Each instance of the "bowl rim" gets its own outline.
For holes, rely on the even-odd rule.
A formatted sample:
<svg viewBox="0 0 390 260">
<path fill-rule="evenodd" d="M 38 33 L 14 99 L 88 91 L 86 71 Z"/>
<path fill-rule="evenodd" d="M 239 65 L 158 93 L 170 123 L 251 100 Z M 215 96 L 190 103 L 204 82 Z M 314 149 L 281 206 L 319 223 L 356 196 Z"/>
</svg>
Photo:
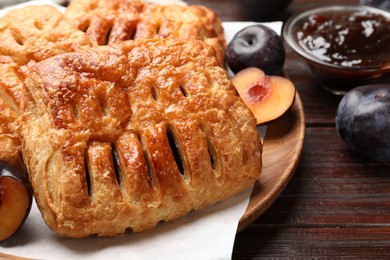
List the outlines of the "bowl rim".
<svg viewBox="0 0 390 260">
<path fill-rule="evenodd" d="M 305 59 L 309 62 L 313 63 L 336 69 L 340 69 L 354 71 L 377 71 L 385 66 L 386 66 L 386 61 L 383 65 L 377 66 L 351 66 L 351 67 L 339 65 L 327 62 L 317 58 L 306 51 L 299 44 L 292 35 L 293 29 L 296 23 L 309 16 L 320 12 L 335 11 L 368 11 L 372 13 L 379 14 L 383 15 L 385 18 L 390 19 L 390 12 L 383 9 L 365 5 L 324 5 L 326 6 L 315 7 L 294 15 L 289 18 L 284 24 L 282 30 L 282 37 L 296 53 Z"/>
</svg>

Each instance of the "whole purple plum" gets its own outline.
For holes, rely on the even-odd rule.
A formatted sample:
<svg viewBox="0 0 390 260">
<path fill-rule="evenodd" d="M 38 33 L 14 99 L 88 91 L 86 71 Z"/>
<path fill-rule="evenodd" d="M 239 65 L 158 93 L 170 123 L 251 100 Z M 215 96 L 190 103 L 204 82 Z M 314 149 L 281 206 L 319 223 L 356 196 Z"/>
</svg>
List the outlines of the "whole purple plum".
<svg viewBox="0 0 390 260">
<path fill-rule="evenodd" d="M 380 162 L 390 162 L 390 84 L 377 84 L 375 85 L 368 85 L 355 88 L 349 91 L 340 101 L 336 115 L 336 128 L 340 136 L 347 145 L 355 152 L 366 156 Z"/>
<path fill-rule="evenodd" d="M 236 33 L 231 42 L 228 44 L 226 52 L 226 61 L 230 69 L 235 73 L 237 73 L 242 70 L 249 67 L 256 67 L 261 69 L 268 75 L 277 75 L 282 73 L 285 60 L 285 49 L 281 38 L 273 29 L 261 24 L 255 24 L 246 27 Z"/>
</svg>

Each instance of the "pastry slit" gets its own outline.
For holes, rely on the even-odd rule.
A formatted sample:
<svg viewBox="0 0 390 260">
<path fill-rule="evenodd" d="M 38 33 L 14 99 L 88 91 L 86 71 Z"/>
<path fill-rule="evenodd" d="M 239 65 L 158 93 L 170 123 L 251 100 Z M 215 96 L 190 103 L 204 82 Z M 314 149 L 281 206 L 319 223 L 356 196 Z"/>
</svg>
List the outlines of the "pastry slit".
<svg viewBox="0 0 390 260">
<path fill-rule="evenodd" d="M 157 190 L 156 177 L 152 164 L 150 156 L 148 152 L 147 146 L 141 137 L 142 136 L 137 135 L 137 137 L 141 145 L 145 160 L 150 178 L 151 183 L 153 188 Z"/>
<path fill-rule="evenodd" d="M 90 26 L 90 21 L 88 20 L 86 21 L 85 22 L 80 24 L 78 27 L 79 30 L 85 33 L 87 32 Z"/>
<path fill-rule="evenodd" d="M 110 41 L 110 37 L 112 30 L 112 26 L 111 26 L 107 29 L 104 42 L 102 45 L 108 45 Z"/>
<path fill-rule="evenodd" d="M 212 140 L 210 140 L 210 138 L 208 134 L 208 132 L 204 124 L 201 124 L 200 127 L 203 132 L 204 132 L 207 143 L 207 152 L 208 150 L 210 164 L 213 170 L 216 171 L 218 170 L 217 164 L 218 165 L 217 157 L 214 146 L 213 145 Z"/>
<path fill-rule="evenodd" d="M 42 30 L 43 28 L 43 24 L 38 21 L 34 21 L 34 24 L 35 28 L 39 29 L 37 30 Z"/>
<path fill-rule="evenodd" d="M 204 75 L 206 76 L 208 85 L 212 88 L 219 88 L 219 86 L 217 85 L 219 85 L 217 81 L 213 80 L 212 75 L 208 74 Z"/>
<path fill-rule="evenodd" d="M 177 139 L 177 133 L 176 133 L 171 125 L 167 125 L 166 132 L 167 132 L 167 136 L 172 153 L 179 171 L 182 176 L 186 176 L 185 168 L 184 165 L 184 161 L 179 144 L 178 140 Z"/>
<path fill-rule="evenodd" d="M 159 97 L 156 87 L 151 87 L 151 93 L 154 100 L 157 101 L 159 100 Z"/>
<path fill-rule="evenodd" d="M 78 106 L 76 105 L 74 106 L 73 107 L 73 113 L 76 119 L 76 120 L 80 121 L 81 117 L 80 119 L 80 111 Z"/>
<path fill-rule="evenodd" d="M 208 148 L 208 150 L 210 161 L 211 167 L 214 169 L 212 170 L 216 170 L 216 160 L 215 156 L 214 149 L 209 138 L 206 136 Z"/>
<path fill-rule="evenodd" d="M 184 97 L 188 97 L 189 95 L 188 89 L 184 86 L 180 85 L 179 88 Z"/>
<path fill-rule="evenodd" d="M 22 46 L 24 45 L 24 41 L 22 40 L 22 36 L 17 33 L 13 30 L 11 30 L 11 33 L 12 37 L 18 45 Z"/>
<path fill-rule="evenodd" d="M 118 152 L 115 145 L 113 144 L 111 144 L 112 158 L 114 169 L 116 179 L 119 186 L 121 186 L 121 180 L 122 172 L 121 167 L 120 158 L 118 154 Z"/>
<path fill-rule="evenodd" d="M 137 32 L 137 27 L 136 25 L 131 27 L 130 26 L 129 31 L 130 31 L 128 39 L 124 39 L 127 40 L 134 40 L 135 36 Z"/>
<path fill-rule="evenodd" d="M 155 37 L 158 38 L 159 36 L 160 31 L 161 27 L 161 25 L 159 24 L 157 25 L 156 26 L 155 33 Z"/>
<path fill-rule="evenodd" d="M 108 114 L 107 108 L 105 102 L 106 101 L 101 100 L 100 103 L 100 107 L 102 112 L 104 116 L 107 116 Z"/>
<path fill-rule="evenodd" d="M 88 155 L 88 146 L 84 151 L 84 160 L 85 176 L 87 187 L 88 194 L 91 199 L 92 196 L 92 189 L 91 180 L 90 167 Z"/>
</svg>

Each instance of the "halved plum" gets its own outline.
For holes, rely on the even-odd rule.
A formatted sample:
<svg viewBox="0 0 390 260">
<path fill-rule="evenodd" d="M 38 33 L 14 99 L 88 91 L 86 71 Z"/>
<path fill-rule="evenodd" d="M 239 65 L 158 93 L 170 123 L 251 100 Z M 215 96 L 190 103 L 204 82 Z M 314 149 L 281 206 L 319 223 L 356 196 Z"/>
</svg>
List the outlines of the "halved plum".
<svg viewBox="0 0 390 260">
<path fill-rule="evenodd" d="M 32 203 L 32 189 L 26 173 L 18 169 L 3 161 L 0 161 L 0 241 L 3 241 L 13 235 L 22 225 L 25 221 L 30 211 Z"/>
<path fill-rule="evenodd" d="M 293 83 L 287 78 L 279 76 L 268 76 L 260 69 L 254 67 L 250 67 L 239 72 L 233 77 L 232 81 L 245 104 L 251 109 L 257 120 L 257 124 L 263 124 L 281 117 L 292 105 L 294 101 L 296 93 L 296 89 Z"/>
</svg>

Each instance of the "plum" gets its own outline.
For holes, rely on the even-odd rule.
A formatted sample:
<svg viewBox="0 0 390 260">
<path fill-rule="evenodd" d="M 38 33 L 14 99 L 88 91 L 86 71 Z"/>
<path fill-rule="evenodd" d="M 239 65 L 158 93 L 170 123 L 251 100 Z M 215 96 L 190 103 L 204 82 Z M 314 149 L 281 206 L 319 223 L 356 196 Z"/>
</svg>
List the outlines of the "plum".
<svg viewBox="0 0 390 260">
<path fill-rule="evenodd" d="M 377 84 L 375 85 L 368 85 L 357 87 L 349 91 L 340 101 L 336 114 L 336 128 L 342 140 L 355 152 L 368 157 L 376 161 L 385 162 L 390 162 L 390 84 Z"/>
<path fill-rule="evenodd" d="M 255 67 L 249 67 L 239 72 L 233 77 L 232 81 L 244 103 L 247 105 L 254 115 L 258 124 L 268 123 L 282 116 L 291 107 L 294 102 L 296 93 L 296 89 L 293 83 L 286 78 L 279 76 L 268 76 L 261 70 Z"/>
<path fill-rule="evenodd" d="M 280 75 L 282 72 L 285 60 L 285 49 L 281 38 L 273 29 L 261 24 L 255 24 L 246 27 L 236 33 L 231 42 L 228 44 L 226 52 L 226 60 L 227 64 L 232 71 L 232 72 L 237 73 L 242 70 L 249 67 L 256 67 L 264 71 L 268 75 Z"/>
<path fill-rule="evenodd" d="M 15 233 L 23 224 L 29 214 L 32 203 L 32 189 L 26 172 L 12 166 L 8 163 L 4 161 L 0 161 L 0 241 L 7 239 Z"/>
</svg>

